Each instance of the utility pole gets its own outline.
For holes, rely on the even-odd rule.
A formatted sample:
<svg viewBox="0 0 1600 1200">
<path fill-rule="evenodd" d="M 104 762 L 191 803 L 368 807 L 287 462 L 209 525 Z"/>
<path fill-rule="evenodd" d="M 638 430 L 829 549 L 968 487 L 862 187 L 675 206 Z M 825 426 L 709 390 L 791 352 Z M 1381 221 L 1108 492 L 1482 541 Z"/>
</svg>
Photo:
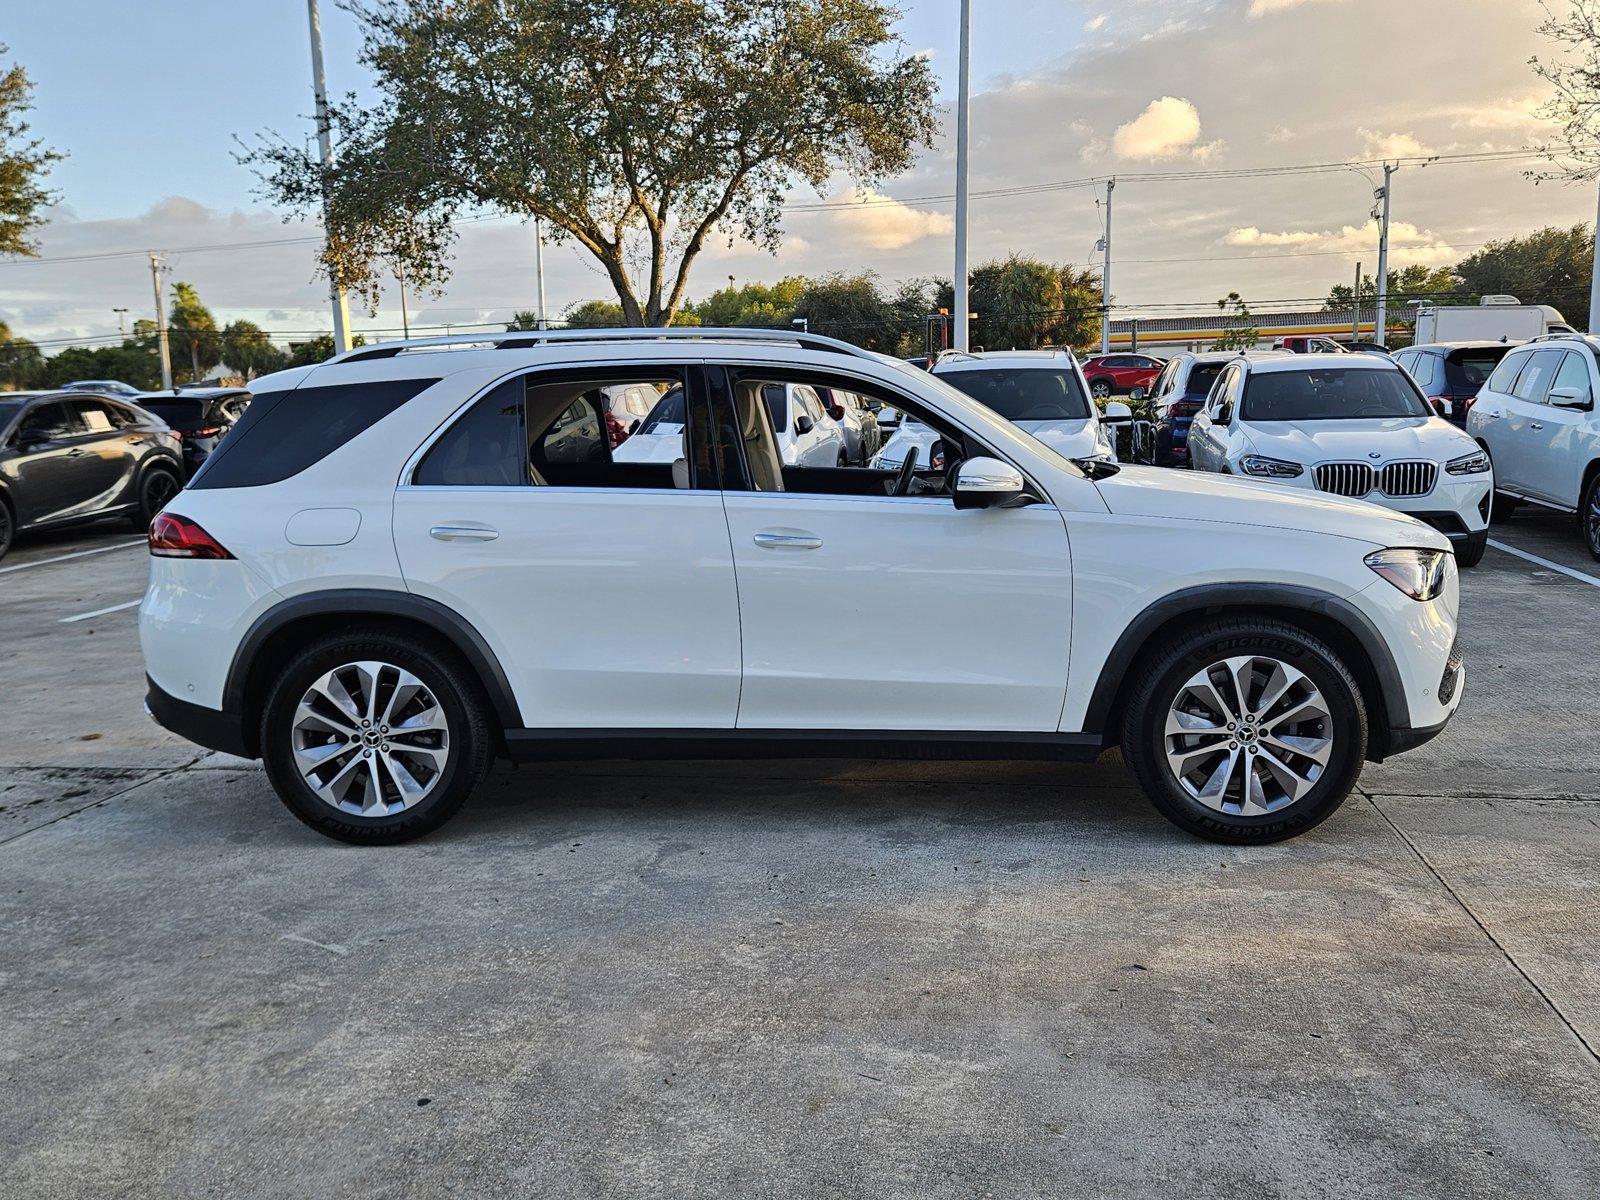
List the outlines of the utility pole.
<svg viewBox="0 0 1600 1200">
<path fill-rule="evenodd" d="M 1353 310 L 1352 341 L 1360 341 L 1361 288 L 1362 282 L 1362 264 L 1358 262 L 1356 266 L 1355 281 L 1353 292 Z"/>
<path fill-rule="evenodd" d="M 1104 231 L 1102 243 L 1103 256 L 1102 279 L 1102 321 L 1101 354 L 1107 354 L 1110 350 L 1111 309 L 1110 311 L 1112 260 L 1112 202 L 1116 182 L 1114 178 L 1107 180 Z"/>
<path fill-rule="evenodd" d="M 334 165 L 334 158 L 329 120 L 318 0 L 308 0 L 316 120 L 321 162 L 324 174 L 324 217 L 325 231 L 329 228 L 330 218 L 327 190 L 327 177 Z M 342 353 L 350 349 L 348 304 L 345 292 L 336 280 L 330 286 L 336 352 Z"/>
<path fill-rule="evenodd" d="M 126 315 L 129 310 L 125 307 L 114 307 L 112 311 L 117 315 L 119 323 L 119 335 L 125 340 L 127 335 L 126 320 Z"/>
<path fill-rule="evenodd" d="M 535 267 L 537 287 L 537 300 L 536 327 L 541 330 L 548 328 L 546 301 L 542 231 L 542 221 L 537 215 L 534 219 L 535 243 Z"/>
<path fill-rule="evenodd" d="M 1600 215 L 1598 215 L 1595 230 L 1596 234 L 1591 283 L 1588 331 L 1592 333 L 1600 332 Z"/>
<path fill-rule="evenodd" d="M 1386 162 L 1383 166 L 1384 182 L 1377 195 L 1381 202 L 1381 208 L 1378 253 L 1376 315 L 1374 340 L 1380 348 L 1386 348 L 1388 286 L 1387 275 L 1392 187 L 1392 177 L 1399 167 Z"/>
<path fill-rule="evenodd" d="M 165 270 L 162 256 L 156 252 L 149 252 L 153 283 L 162 385 L 162 390 L 173 390 L 173 383 L 166 311 L 164 301 L 162 279 Z"/>
<path fill-rule="evenodd" d="M 963 352 L 969 351 L 969 320 L 970 306 L 968 260 L 968 173 L 970 97 L 970 42 L 971 0 L 960 0 L 958 93 L 956 137 L 956 191 L 954 301 L 954 349 Z"/>
<path fill-rule="evenodd" d="M 398 285 L 402 319 L 403 337 L 409 341 L 409 323 L 404 270 L 403 265 L 396 265 L 396 274 Z"/>
</svg>

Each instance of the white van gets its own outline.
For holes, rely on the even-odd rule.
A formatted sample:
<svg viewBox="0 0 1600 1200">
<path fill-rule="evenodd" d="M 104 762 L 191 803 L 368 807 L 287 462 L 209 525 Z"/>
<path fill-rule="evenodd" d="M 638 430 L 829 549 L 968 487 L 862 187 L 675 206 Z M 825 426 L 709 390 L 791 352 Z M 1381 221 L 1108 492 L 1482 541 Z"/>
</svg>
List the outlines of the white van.
<svg viewBox="0 0 1600 1200">
<path fill-rule="evenodd" d="M 1513 296 L 1483 296 L 1478 306 L 1422 306 L 1417 311 L 1417 321 L 1413 342 L 1418 345 L 1442 342 L 1485 341 L 1525 342 L 1548 334 L 1576 332 L 1557 309 L 1548 305 L 1523 305 Z"/>
</svg>

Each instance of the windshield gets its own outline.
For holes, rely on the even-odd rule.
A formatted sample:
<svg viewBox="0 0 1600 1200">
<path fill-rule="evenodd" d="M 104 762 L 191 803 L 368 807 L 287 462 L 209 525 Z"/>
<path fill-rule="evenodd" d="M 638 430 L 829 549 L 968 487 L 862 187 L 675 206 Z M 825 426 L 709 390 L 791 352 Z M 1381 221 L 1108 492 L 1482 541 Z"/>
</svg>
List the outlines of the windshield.
<svg viewBox="0 0 1600 1200">
<path fill-rule="evenodd" d="M 679 433 L 686 420 L 684 389 L 680 386 L 675 386 L 661 397 L 641 423 L 637 432 L 643 434 L 658 432 Z M 662 426 L 672 426 L 671 430 L 658 428 Z"/>
<path fill-rule="evenodd" d="M 1429 410 L 1401 370 L 1324 368 L 1315 370 L 1263 372 L 1251 376 L 1244 391 L 1241 414 L 1246 421 L 1301 421 L 1430 416 Z"/>
<path fill-rule="evenodd" d="M 940 373 L 943 380 L 1010 421 L 1048 421 L 1087 419 L 1090 414 L 1088 403 L 1074 371 L 1062 369 L 1018 368 L 1000 368 L 996 367 Z"/>
<path fill-rule="evenodd" d="M 1457 389 L 1471 388 L 1475 390 L 1481 388 L 1510 347 L 1493 348 L 1453 352 L 1445 358 L 1446 379 L 1451 387 Z"/>
</svg>

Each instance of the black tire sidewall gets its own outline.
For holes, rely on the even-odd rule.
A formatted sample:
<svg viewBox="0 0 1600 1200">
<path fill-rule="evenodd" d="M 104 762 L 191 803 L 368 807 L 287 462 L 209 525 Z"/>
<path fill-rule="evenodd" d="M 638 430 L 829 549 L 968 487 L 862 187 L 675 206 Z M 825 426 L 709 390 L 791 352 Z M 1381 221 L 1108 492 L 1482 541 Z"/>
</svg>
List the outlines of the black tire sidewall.
<svg viewBox="0 0 1600 1200">
<path fill-rule="evenodd" d="M 351 635 L 328 638 L 305 649 L 288 664 L 272 686 L 263 710 L 259 739 L 264 766 L 275 791 L 293 814 L 320 833 L 353 844 L 392 844 L 417 838 L 439 827 L 458 810 L 486 773 L 491 752 L 486 710 L 462 664 L 414 640 L 387 634 Z M 382 661 L 411 672 L 427 686 L 443 709 L 448 725 L 450 756 L 441 780 L 429 796 L 398 814 L 366 819 L 337 809 L 319 797 L 301 777 L 292 757 L 292 720 L 299 700 L 314 681 L 332 669 L 353 661 Z"/>
<path fill-rule="evenodd" d="M 1205 839 L 1233 843 L 1268 843 L 1294 836 L 1320 824 L 1342 804 L 1359 776 L 1365 758 L 1368 730 L 1356 683 L 1331 650 L 1309 636 L 1287 628 L 1239 626 L 1211 636 L 1186 639 L 1164 655 L 1159 655 L 1136 693 L 1124 731 L 1124 756 L 1155 807 L 1181 828 Z M 1304 798 L 1274 813 L 1255 816 L 1235 816 L 1214 811 L 1187 794 L 1172 775 L 1165 756 L 1164 735 L 1167 711 L 1179 688 L 1198 671 L 1219 659 L 1253 653 L 1282 660 L 1304 672 L 1328 700 L 1336 748 L 1323 775 Z"/>
<path fill-rule="evenodd" d="M 4 558 L 10 549 L 16 533 L 16 522 L 6 499 L 0 498 L 0 559 Z"/>
<path fill-rule="evenodd" d="M 182 487 L 182 480 L 176 472 L 163 466 L 152 466 L 146 470 L 139 483 L 138 498 L 135 520 L 146 528 L 166 504 L 171 503 Z M 159 507 L 154 507 L 151 502 L 151 492 L 153 483 L 162 476 L 172 481 L 173 491 Z"/>
<path fill-rule="evenodd" d="M 1600 491 L 1600 471 L 1591 478 L 1580 499 L 1579 518 L 1579 534 L 1592 557 L 1600 562 L 1600 525 L 1591 526 L 1590 514 Z"/>
</svg>

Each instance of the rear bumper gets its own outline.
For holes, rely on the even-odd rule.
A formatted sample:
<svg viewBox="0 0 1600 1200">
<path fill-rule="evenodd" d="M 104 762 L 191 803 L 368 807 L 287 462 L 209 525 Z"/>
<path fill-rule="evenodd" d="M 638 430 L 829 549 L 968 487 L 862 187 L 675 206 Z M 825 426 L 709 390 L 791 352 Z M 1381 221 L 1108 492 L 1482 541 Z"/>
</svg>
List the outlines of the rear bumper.
<svg viewBox="0 0 1600 1200">
<path fill-rule="evenodd" d="M 204 748 L 246 758 L 256 757 L 245 742 L 242 715 L 207 708 L 171 696 L 147 676 L 146 710 L 153 720 L 169 731 Z"/>
</svg>

